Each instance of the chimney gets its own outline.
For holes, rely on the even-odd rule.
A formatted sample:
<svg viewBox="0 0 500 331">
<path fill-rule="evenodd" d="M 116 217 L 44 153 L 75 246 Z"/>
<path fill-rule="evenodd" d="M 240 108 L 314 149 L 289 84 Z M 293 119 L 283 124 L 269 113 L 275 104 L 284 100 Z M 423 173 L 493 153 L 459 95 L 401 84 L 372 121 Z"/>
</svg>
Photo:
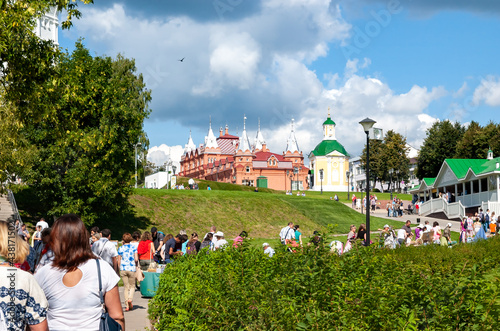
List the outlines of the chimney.
<svg viewBox="0 0 500 331">
<path fill-rule="evenodd" d="M 223 130 L 221 126 L 220 129 L 220 138 L 223 134 Z"/>
<path fill-rule="evenodd" d="M 225 134 L 228 135 L 228 126 L 226 123 L 225 130 Z"/>
</svg>

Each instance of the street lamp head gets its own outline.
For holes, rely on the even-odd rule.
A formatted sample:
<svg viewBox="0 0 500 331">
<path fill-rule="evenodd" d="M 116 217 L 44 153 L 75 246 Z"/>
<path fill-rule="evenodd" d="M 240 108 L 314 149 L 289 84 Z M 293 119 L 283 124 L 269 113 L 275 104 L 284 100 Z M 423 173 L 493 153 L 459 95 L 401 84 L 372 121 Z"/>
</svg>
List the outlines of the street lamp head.
<svg viewBox="0 0 500 331">
<path fill-rule="evenodd" d="M 139 142 L 138 142 L 134 145 L 137 147 L 139 147 L 143 145 Z"/>
<path fill-rule="evenodd" d="M 366 133 L 370 132 L 369 131 L 373 126 L 373 125 L 377 122 L 369 118 L 365 118 L 365 119 L 359 122 L 362 125 L 365 132 Z"/>
</svg>

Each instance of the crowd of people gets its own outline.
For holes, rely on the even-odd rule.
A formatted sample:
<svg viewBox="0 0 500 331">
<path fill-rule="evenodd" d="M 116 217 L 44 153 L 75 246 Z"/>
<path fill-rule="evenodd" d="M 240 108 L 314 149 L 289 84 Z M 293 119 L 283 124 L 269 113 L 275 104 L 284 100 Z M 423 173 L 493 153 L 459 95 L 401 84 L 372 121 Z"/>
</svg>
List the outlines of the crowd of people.
<svg viewBox="0 0 500 331">
<path fill-rule="evenodd" d="M 168 264 L 185 255 L 195 255 L 205 248 L 208 254 L 212 251 L 223 250 L 230 245 L 240 247 L 248 235 L 244 230 L 231 243 L 226 240 L 224 234 L 214 226 L 202 237 L 195 232 L 188 235 L 184 229 L 177 234 L 165 234 L 153 226 L 150 231 L 125 233 L 121 237 L 121 245 L 111 239 L 111 230 L 93 227 L 88 231 L 79 216 L 68 214 L 57 219 L 51 228 L 42 218 L 36 225 L 36 231 L 31 235 L 24 224 L 18 221 L 11 225 L 0 221 L 0 267 L 0 272 L 4 276 L 0 282 L 0 330 L 4 322 L 8 330 L 24 330 L 28 324 L 32 330 L 60 329 L 69 330 L 77 329 L 98 330 L 102 311 L 98 283 L 102 286 L 105 308 L 111 318 L 124 328 L 124 313 L 118 289 L 118 282 L 121 276 L 124 285 L 123 304 L 125 312 L 133 309 L 133 298 L 137 283 L 144 271 L 152 271 L 159 263 Z M 403 226 L 396 230 L 387 224 L 380 230 L 379 247 L 394 248 L 413 245 L 437 244 L 448 246 L 455 244 L 451 237 L 451 222 L 442 229 L 436 220 L 431 226 L 428 220 L 412 229 L 411 220 L 407 220 Z M 476 215 L 462 219 L 460 230 L 460 243 L 496 235 L 498 218 L 494 212 L 480 210 Z M 346 242 L 334 240 L 330 243 L 331 251 L 340 255 L 352 249 L 356 243 L 368 246 L 366 224 L 351 225 Z M 300 225 L 289 222 L 279 233 L 280 242 L 291 252 L 296 252 L 304 244 Z M 15 278 L 15 293 L 9 290 L 9 274 L 12 266 L 16 267 Z M 268 242 L 262 244 L 263 253 L 270 258 L 276 253 Z M 317 245 L 324 239 L 315 230 L 308 245 Z M 9 302 L 16 302 L 16 306 L 10 307 Z"/>
</svg>

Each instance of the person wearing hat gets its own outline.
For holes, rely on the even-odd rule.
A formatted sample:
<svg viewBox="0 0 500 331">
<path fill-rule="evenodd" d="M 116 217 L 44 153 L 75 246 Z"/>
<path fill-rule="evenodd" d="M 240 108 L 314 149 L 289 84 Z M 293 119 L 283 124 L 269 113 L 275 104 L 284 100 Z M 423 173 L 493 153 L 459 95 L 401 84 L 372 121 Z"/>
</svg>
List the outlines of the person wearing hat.
<svg viewBox="0 0 500 331">
<path fill-rule="evenodd" d="M 384 242 L 384 247 L 389 248 L 394 248 L 394 239 L 395 237 L 393 232 L 388 224 L 386 224 L 380 234 L 381 238 Z"/>
<path fill-rule="evenodd" d="M 224 238 L 224 233 L 220 231 L 217 231 L 215 234 L 215 236 L 217 239 L 214 245 L 214 250 L 217 250 L 223 248 L 223 246 L 227 245 L 228 243 Z"/>
<path fill-rule="evenodd" d="M 275 252 L 270 246 L 268 243 L 263 243 L 264 254 L 269 255 L 267 256 L 272 257 L 275 253 Z"/>
</svg>

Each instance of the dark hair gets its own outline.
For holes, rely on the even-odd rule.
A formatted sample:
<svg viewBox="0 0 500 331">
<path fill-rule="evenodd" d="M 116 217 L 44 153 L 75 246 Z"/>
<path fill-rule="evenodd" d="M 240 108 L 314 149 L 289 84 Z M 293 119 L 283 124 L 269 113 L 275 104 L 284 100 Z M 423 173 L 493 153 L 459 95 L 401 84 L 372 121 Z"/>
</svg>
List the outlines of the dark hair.
<svg viewBox="0 0 500 331">
<path fill-rule="evenodd" d="M 99 227 L 98 226 L 94 226 L 90 228 L 90 232 L 92 232 L 99 233 L 100 231 Z"/>
<path fill-rule="evenodd" d="M 294 231 L 295 230 L 299 229 L 299 225 L 295 225 L 294 227 Z"/>
<path fill-rule="evenodd" d="M 183 244 L 185 242 L 188 241 L 188 236 L 184 234 L 182 235 L 178 234 L 176 237 L 180 239 Z"/>
<path fill-rule="evenodd" d="M 439 226 L 439 223 L 436 221 L 433 222 L 433 227 L 438 226 Z"/>
<path fill-rule="evenodd" d="M 151 230 L 151 232 L 152 234 L 157 232 L 157 228 L 156 227 L 152 227 Z"/>
<path fill-rule="evenodd" d="M 108 229 L 103 229 L 101 232 L 102 237 L 108 238 L 111 234 L 111 231 Z"/>
<path fill-rule="evenodd" d="M 132 240 L 133 239 L 131 234 L 129 233 L 124 233 L 122 237 L 123 242 L 126 244 L 130 243 Z"/>
<path fill-rule="evenodd" d="M 51 232 L 51 228 L 47 228 L 45 229 L 41 232 L 41 236 L 42 238 L 48 236 L 50 236 Z"/>
<path fill-rule="evenodd" d="M 288 225 L 288 226 L 293 225 L 293 222 L 289 222 Z"/>
<path fill-rule="evenodd" d="M 152 237 L 150 232 L 149 231 L 145 231 L 142 235 L 141 237 L 141 241 L 145 241 L 149 240 L 152 241 Z"/>
<path fill-rule="evenodd" d="M 242 231 L 240 234 L 241 237 L 246 237 L 244 238 L 248 237 L 248 233 L 246 231 Z"/>
<path fill-rule="evenodd" d="M 132 236 L 133 240 L 137 240 L 136 241 L 140 240 L 141 236 L 141 232 L 139 231 L 134 231 L 132 234 Z"/>
<path fill-rule="evenodd" d="M 361 233 L 359 232 L 363 230 L 366 231 L 366 226 L 363 222 L 362 225 L 361 223 L 358 230 L 358 234 Z"/>
<path fill-rule="evenodd" d="M 212 241 L 213 237 L 213 234 L 209 232 L 208 234 L 207 232 L 207 234 L 203 240 L 204 241 Z"/>
<path fill-rule="evenodd" d="M 89 240 L 89 236 L 85 226 L 81 219 L 76 214 L 67 214 L 58 218 L 54 223 L 48 245 L 54 253 L 54 259 L 52 265 L 57 268 L 70 271 L 77 269 L 77 267 L 90 259 L 94 259 L 95 256 L 91 250 Z"/>
</svg>

